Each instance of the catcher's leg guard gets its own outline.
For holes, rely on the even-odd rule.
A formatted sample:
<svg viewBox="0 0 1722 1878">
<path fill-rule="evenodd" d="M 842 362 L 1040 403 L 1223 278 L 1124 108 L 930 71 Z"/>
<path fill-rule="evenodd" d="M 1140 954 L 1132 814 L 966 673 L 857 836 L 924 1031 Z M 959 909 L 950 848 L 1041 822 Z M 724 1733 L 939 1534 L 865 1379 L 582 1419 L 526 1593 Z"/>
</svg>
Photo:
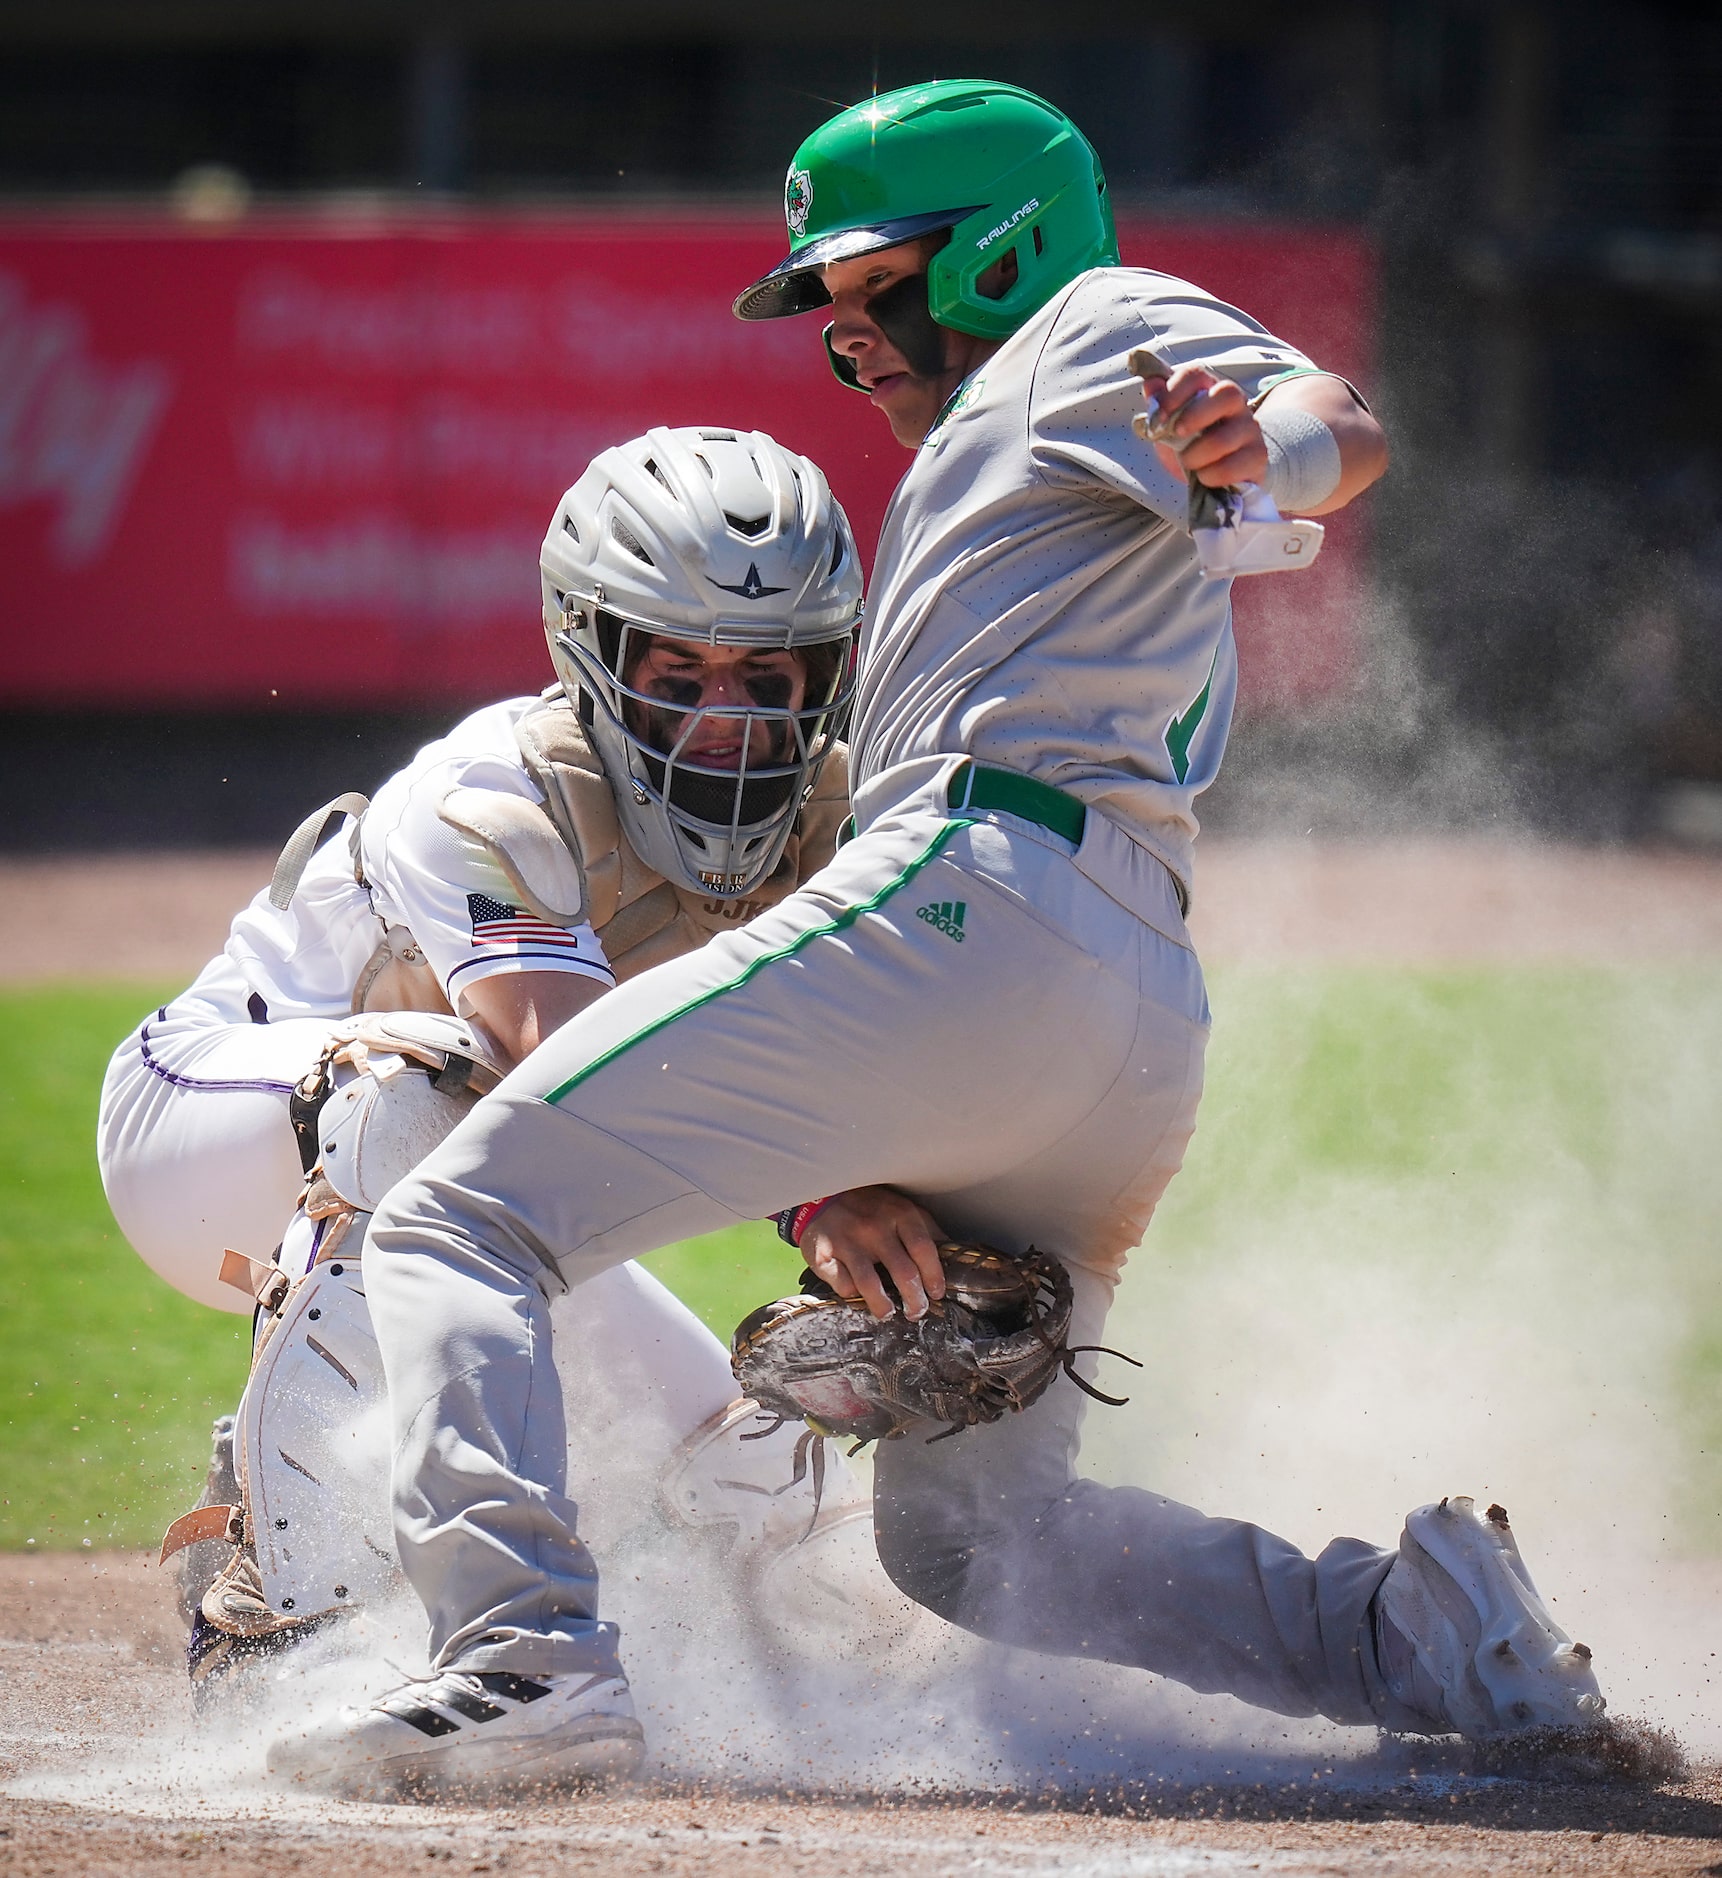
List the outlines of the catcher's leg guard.
<svg viewBox="0 0 1722 1878">
<path fill-rule="evenodd" d="M 660 1477 L 663 1503 L 681 1521 L 726 1543 L 729 1563 L 749 1593 L 748 1606 L 774 1634 L 826 1651 L 896 1646 L 909 1631 L 940 1627 L 893 1586 L 880 1565 L 874 1541 L 871 1490 L 832 1443 L 818 1444 L 800 1424 L 771 1428 L 754 1403 L 743 1397 L 706 1422 L 682 1443 Z"/>
<path fill-rule="evenodd" d="M 261 1348 L 236 1417 L 238 1469 L 260 1592 L 275 1610 L 301 1618 L 349 1609 L 390 1589 L 395 1571 L 388 1505 L 385 1385 L 355 1256 L 314 1265 L 291 1293 L 281 1318 Z"/>
<path fill-rule="evenodd" d="M 275 1610 L 264 1597 L 254 1558 L 245 1547 L 235 1547 L 194 1613 L 187 1648 L 187 1666 L 195 1705 L 203 1710 L 216 1690 L 226 1688 L 233 1674 L 267 1662 L 333 1621 L 330 1612 L 298 1621 Z"/>
<path fill-rule="evenodd" d="M 230 1548 L 190 1614 L 188 1669 L 199 1704 L 236 1671 L 272 1658 L 398 1583 L 389 1524 L 383 1378 L 355 1259 L 317 1262 L 266 1315 L 251 1375 L 229 1430 L 237 1504 L 207 1506 L 170 1527 L 163 1556 L 202 1537 L 223 1537 Z M 182 1568 L 182 1580 L 205 1576 L 211 1567 L 203 1557 Z"/>
<path fill-rule="evenodd" d="M 383 1595 L 400 1583 L 389 1522 L 385 1389 L 359 1263 L 364 1225 L 379 1198 L 454 1127 L 494 1075 L 467 1028 L 452 1018 L 405 1013 L 367 1015 L 344 1027 L 295 1094 L 294 1121 L 309 1149 L 306 1189 L 271 1267 L 231 1255 L 224 1276 L 256 1295 L 260 1306 L 252 1369 L 234 1421 L 235 1505 L 209 1504 L 170 1527 L 162 1558 L 202 1538 L 225 1538 L 233 1549 L 196 1604 L 188 1658 L 195 1692 L 203 1692 L 244 1662 L 279 1653 L 339 1616 Z"/>
</svg>

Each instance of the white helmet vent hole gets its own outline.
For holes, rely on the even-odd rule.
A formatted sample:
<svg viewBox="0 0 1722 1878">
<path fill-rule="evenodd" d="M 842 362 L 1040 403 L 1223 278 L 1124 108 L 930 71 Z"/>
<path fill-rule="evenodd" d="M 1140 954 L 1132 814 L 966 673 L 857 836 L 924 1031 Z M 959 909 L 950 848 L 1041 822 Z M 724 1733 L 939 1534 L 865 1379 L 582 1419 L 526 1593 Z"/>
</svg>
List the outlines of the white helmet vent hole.
<svg viewBox="0 0 1722 1878">
<path fill-rule="evenodd" d="M 641 542 L 619 517 L 612 516 L 610 525 L 613 538 L 627 551 L 647 566 L 655 566 L 656 564 Z"/>
<path fill-rule="evenodd" d="M 580 540 L 579 532 L 572 518 L 564 512 L 561 521 L 562 530 L 578 544 Z"/>
<path fill-rule="evenodd" d="M 770 514 L 747 518 L 726 512 L 725 519 L 731 529 L 749 539 L 757 538 L 767 530 L 771 521 Z"/>
<path fill-rule="evenodd" d="M 643 466 L 647 473 L 654 477 L 660 485 L 674 493 L 668 480 L 660 468 L 655 459 L 648 459 Z"/>
</svg>

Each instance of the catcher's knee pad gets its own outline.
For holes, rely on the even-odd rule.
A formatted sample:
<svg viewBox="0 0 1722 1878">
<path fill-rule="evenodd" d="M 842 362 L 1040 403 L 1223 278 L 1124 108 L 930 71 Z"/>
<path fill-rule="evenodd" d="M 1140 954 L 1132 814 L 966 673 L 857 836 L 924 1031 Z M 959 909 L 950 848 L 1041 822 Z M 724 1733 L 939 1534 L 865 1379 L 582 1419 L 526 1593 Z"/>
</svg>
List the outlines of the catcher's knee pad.
<svg viewBox="0 0 1722 1878">
<path fill-rule="evenodd" d="M 365 1013 L 343 1026 L 295 1092 L 291 1111 L 307 1175 L 304 1209 L 312 1219 L 338 1219 L 343 1212 L 370 1214 L 386 1194 L 456 1127 L 483 1091 L 494 1086 L 501 1074 L 469 1026 L 454 1017 L 419 1012 Z M 319 1237 L 318 1256 L 331 1256 L 334 1237 L 344 1226 L 327 1228 Z"/>
<path fill-rule="evenodd" d="M 706 1421 L 680 1444 L 661 1476 L 660 1490 L 665 1506 L 687 1525 L 729 1535 L 738 1549 L 785 1549 L 805 1539 L 818 1521 L 855 1508 L 870 1512 L 871 1493 L 840 1454 L 828 1448 L 819 1454 L 817 1469 L 810 1461 L 803 1428 L 793 1425 L 771 1427 L 752 1401 L 742 1397 Z"/>
</svg>

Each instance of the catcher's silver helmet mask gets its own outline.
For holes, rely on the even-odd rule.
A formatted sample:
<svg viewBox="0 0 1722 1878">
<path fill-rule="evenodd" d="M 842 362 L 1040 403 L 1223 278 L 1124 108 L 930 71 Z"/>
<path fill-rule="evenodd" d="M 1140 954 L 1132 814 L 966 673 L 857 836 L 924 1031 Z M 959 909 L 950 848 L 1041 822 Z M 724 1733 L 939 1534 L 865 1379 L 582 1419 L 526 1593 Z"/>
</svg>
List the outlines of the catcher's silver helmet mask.
<svg viewBox="0 0 1722 1878">
<path fill-rule="evenodd" d="M 611 783 L 623 829 L 640 857 L 661 875 L 712 897 L 742 896 L 777 865 L 801 804 L 841 729 L 852 691 L 863 578 L 848 523 L 817 466 L 757 431 L 664 427 L 601 453 L 559 503 L 541 552 L 544 619 L 552 661 Z M 806 685 L 798 704 L 783 677 L 744 679 L 746 702 L 702 703 L 660 683 L 649 693 L 633 684 L 642 659 L 662 639 L 799 654 Z M 720 718 L 738 755 L 732 767 L 701 766 L 698 753 Z"/>
</svg>

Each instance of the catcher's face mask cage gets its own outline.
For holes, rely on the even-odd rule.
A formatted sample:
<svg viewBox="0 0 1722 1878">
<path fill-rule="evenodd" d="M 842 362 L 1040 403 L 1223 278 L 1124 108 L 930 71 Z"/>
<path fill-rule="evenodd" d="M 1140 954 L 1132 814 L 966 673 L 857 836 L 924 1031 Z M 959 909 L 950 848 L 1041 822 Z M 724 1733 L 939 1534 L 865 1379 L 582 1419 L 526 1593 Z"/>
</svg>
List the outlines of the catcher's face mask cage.
<svg viewBox="0 0 1722 1878">
<path fill-rule="evenodd" d="M 643 862 L 668 879 L 714 898 L 743 896 L 775 867 L 825 757 L 840 734 L 853 687 L 862 575 L 848 524 L 816 466 L 759 432 L 661 428 L 601 454 L 562 499 L 541 550 L 545 626 L 552 660 L 608 778 L 625 835 Z M 743 691 L 729 687 L 714 701 L 701 685 L 640 681 L 641 658 L 660 641 L 795 655 L 802 688 L 760 665 L 750 683 L 747 660 L 735 666 Z"/>
<path fill-rule="evenodd" d="M 595 745 L 621 754 L 635 805 L 646 810 L 674 844 L 677 867 L 665 867 L 663 851 L 641 856 L 665 875 L 719 899 L 743 894 L 777 865 L 806 792 L 840 732 L 854 689 L 854 634 L 796 652 L 804 680 L 799 705 L 788 677 L 772 673 L 741 681 L 749 702 L 700 703 L 698 683 L 687 681 L 692 698 L 682 700 L 627 682 L 653 644 L 675 639 L 658 623 L 632 619 L 570 598 L 557 645 L 576 677 Z M 735 767 L 702 764 L 699 747 L 713 728 L 739 752 Z"/>
</svg>

